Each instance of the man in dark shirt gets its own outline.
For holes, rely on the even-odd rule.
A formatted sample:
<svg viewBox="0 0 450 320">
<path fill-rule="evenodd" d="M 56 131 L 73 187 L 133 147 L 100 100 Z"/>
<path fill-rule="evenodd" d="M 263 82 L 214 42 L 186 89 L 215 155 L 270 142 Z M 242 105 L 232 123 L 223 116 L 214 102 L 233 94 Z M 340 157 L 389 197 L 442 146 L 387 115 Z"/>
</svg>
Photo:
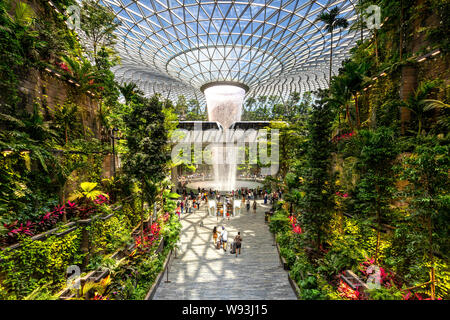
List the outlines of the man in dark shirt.
<svg viewBox="0 0 450 320">
<path fill-rule="evenodd" d="M 235 236 L 234 241 L 236 248 L 235 246 L 236 256 L 236 258 L 238 254 L 238 250 L 240 255 L 241 253 L 241 246 L 242 238 L 240 234 L 240 232 L 237 232 L 239 233 Z"/>
</svg>

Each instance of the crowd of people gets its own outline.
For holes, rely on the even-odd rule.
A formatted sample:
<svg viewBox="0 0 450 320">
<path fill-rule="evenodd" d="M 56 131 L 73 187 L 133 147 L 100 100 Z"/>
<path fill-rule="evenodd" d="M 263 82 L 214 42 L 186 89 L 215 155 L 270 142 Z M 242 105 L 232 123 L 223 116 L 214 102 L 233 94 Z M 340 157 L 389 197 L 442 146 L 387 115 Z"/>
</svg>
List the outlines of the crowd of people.
<svg viewBox="0 0 450 320">
<path fill-rule="evenodd" d="M 199 187 L 196 194 L 193 189 L 188 192 L 185 188 L 176 190 L 177 193 L 181 195 L 181 199 L 177 203 L 177 214 L 181 219 L 181 214 L 193 213 L 194 211 L 199 209 L 202 203 L 207 204 L 209 199 L 214 199 L 222 205 L 217 209 L 217 216 L 225 217 L 224 210 L 229 221 L 230 217 L 230 212 L 229 208 L 233 206 L 231 201 L 241 199 L 242 203 L 245 204 L 247 212 L 252 208 L 255 214 L 258 206 L 256 199 L 263 199 L 266 205 L 270 200 L 270 204 L 282 198 L 283 194 L 281 190 L 270 192 L 259 187 L 254 189 L 244 188 L 238 189 L 224 194 L 212 189 L 207 190 Z M 223 225 L 219 230 L 216 225 L 213 230 L 213 238 L 215 247 L 218 249 L 222 248 L 226 253 L 228 240 L 228 232 Z M 237 255 L 241 253 L 242 237 L 239 231 L 230 246 L 230 252 Z"/>
</svg>

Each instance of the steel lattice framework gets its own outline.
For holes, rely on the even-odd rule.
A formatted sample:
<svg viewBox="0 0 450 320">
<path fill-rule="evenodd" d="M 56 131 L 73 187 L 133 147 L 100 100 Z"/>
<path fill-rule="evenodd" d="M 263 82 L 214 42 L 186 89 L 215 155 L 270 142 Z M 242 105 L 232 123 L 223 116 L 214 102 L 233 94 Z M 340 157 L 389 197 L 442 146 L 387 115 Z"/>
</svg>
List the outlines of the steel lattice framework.
<svg viewBox="0 0 450 320">
<path fill-rule="evenodd" d="M 99 3 L 112 9 L 122 24 L 117 31 L 118 40 L 117 47 L 123 62 L 113 70 L 120 82 L 134 82 L 148 95 L 158 92 L 176 101 L 178 95 L 184 95 L 188 100 L 193 98 L 205 102 L 199 87 L 206 84 L 219 81 L 237 82 L 248 86 L 247 98 L 252 97 L 276 95 L 284 97 L 295 91 L 301 93 L 327 87 L 330 49 L 330 35 L 324 29 L 324 24 L 317 21 L 317 16 L 323 11 L 338 6 L 342 15 L 351 23 L 356 19 L 355 6 L 357 0 L 322 0 L 314 1 L 280 0 L 276 1 L 204 0 L 103 0 Z M 357 31 L 346 30 L 336 30 L 333 40 L 333 73 L 335 73 L 360 35 Z"/>
</svg>

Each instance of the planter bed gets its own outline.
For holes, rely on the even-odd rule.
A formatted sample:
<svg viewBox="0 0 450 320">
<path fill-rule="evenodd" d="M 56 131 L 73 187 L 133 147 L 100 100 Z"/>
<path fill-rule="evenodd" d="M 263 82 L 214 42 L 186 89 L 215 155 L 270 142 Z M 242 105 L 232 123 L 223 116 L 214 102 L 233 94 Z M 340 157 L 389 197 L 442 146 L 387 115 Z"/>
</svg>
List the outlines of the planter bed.
<svg viewBox="0 0 450 320">
<path fill-rule="evenodd" d="M 94 216 L 91 218 L 69 222 L 59 227 L 54 228 L 36 235 L 32 236 L 31 239 L 35 241 L 38 240 L 43 240 L 50 236 L 54 234 L 59 237 L 68 234 L 73 231 L 77 229 L 79 224 L 88 224 L 93 220 L 98 218 L 104 220 L 109 219 L 115 215 L 115 211 L 106 216 L 102 217 L 98 215 Z M 12 249 L 16 249 L 23 245 L 19 242 L 16 243 L 5 247 L 0 248 L 1 250 Z M 111 209 L 114 211 L 120 210 L 122 207 L 122 205 L 119 205 Z M 56 231 L 67 226 L 70 229 L 57 233 Z"/>
<path fill-rule="evenodd" d="M 98 282 L 102 279 L 109 275 L 110 274 L 110 270 L 108 269 L 104 269 L 106 270 L 98 270 L 93 272 L 87 279 L 88 281 L 92 281 L 97 283 Z"/>
<path fill-rule="evenodd" d="M 345 273 L 340 275 L 340 278 L 346 283 L 354 290 L 360 291 L 362 295 L 367 297 L 367 291 L 369 288 L 366 283 L 365 283 L 354 273 L 350 270 L 346 270 L 343 272 Z"/>
</svg>

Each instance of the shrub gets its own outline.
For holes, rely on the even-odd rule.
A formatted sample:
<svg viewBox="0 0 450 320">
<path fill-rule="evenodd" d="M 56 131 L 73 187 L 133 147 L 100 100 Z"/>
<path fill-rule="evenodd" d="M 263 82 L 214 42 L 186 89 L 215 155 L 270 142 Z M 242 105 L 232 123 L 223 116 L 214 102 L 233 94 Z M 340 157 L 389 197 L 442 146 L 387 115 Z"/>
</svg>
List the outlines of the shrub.
<svg viewBox="0 0 450 320">
<path fill-rule="evenodd" d="M 271 232 L 276 234 L 276 233 L 288 231 L 290 228 L 290 222 L 288 216 L 288 214 L 286 210 L 279 210 L 275 212 L 275 214 L 270 218 L 269 228 Z"/>
</svg>

